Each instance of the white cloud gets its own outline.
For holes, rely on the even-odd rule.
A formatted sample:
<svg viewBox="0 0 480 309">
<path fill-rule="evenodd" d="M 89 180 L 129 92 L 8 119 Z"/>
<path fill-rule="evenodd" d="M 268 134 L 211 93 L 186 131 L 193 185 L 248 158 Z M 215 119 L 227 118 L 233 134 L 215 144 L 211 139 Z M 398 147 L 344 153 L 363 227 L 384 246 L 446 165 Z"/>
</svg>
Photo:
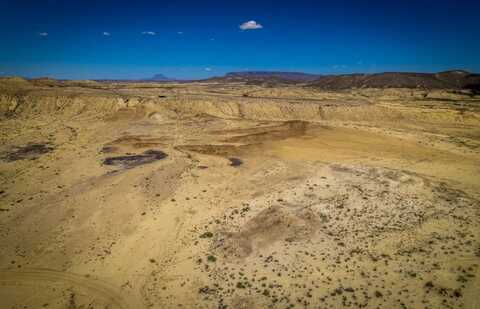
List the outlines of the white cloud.
<svg viewBox="0 0 480 309">
<path fill-rule="evenodd" d="M 43 37 L 44 37 L 48 36 L 48 33 L 46 32 L 40 32 L 39 35 Z"/>
<path fill-rule="evenodd" d="M 155 33 L 157 32 L 149 31 L 143 31 L 142 34 L 145 35 L 152 35 L 152 36 L 157 34 Z"/>
<path fill-rule="evenodd" d="M 103 32 L 103 35 L 106 36 L 110 36 L 111 35 L 110 32 Z"/>
<path fill-rule="evenodd" d="M 239 28 L 242 30 L 249 30 L 262 29 L 263 27 L 263 26 L 255 21 L 251 20 L 252 21 L 248 21 L 240 25 Z"/>
<path fill-rule="evenodd" d="M 208 72 L 212 71 L 212 68 L 208 67 L 204 69 L 206 70 L 204 71 L 208 71 Z"/>
</svg>

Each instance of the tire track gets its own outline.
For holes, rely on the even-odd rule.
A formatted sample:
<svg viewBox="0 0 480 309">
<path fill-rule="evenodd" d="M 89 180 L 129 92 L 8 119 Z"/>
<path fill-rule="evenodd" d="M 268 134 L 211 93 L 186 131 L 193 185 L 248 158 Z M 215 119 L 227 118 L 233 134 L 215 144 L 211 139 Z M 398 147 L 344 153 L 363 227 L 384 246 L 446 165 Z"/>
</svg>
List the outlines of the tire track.
<svg viewBox="0 0 480 309">
<path fill-rule="evenodd" d="M 0 270 L 0 287 L 4 288 L 9 286 L 13 287 L 25 285 L 30 285 L 33 283 L 62 283 L 67 286 L 81 289 L 85 291 L 90 298 L 95 299 L 100 299 L 113 308 L 130 309 L 143 308 L 144 306 L 131 297 L 127 299 L 122 295 L 120 290 L 107 282 L 100 280 L 88 278 L 82 275 L 71 273 L 39 268 L 34 268 L 20 271 Z"/>
</svg>

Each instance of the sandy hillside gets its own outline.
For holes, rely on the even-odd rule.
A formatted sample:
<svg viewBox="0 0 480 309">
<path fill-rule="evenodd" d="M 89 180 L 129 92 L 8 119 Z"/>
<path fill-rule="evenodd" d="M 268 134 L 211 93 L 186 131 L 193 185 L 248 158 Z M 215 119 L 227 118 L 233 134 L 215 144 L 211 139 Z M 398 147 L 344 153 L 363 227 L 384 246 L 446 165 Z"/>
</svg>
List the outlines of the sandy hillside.
<svg viewBox="0 0 480 309">
<path fill-rule="evenodd" d="M 436 308 L 479 308 L 480 262 L 480 97 L 457 91 L 408 89 L 368 89 L 329 91 L 300 86 L 265 87 L 240 83 L 103 83 L 87 81 L 66 82 L 12 78 L 0 80 L 0 308 Z"/>
</svg>

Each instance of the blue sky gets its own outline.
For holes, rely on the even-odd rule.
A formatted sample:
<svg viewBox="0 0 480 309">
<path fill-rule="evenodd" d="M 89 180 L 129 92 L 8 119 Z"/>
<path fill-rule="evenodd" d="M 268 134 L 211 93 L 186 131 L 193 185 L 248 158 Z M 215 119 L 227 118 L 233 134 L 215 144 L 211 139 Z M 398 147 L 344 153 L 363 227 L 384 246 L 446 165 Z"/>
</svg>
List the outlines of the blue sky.
<svg viewBox="0 0 480 309">
<path fill-rule="evenodd" d="M 44 76 L 75 79 L 128 78 L 132 79 L 149 77 L 158 73 L 177 78 L 202 78 L 242 70 L 267 70 L 300 71 L 315 73 L 335 73 L 401 71 L 431 72 L 452 69 L 463 69 L 480 72 L 480 1 L 452 0 L 352 1 L 354 0 L 318 1 L 179 1 L 108 1 L 0 0 L 0 75 Z M 240 26 L 249 21 L 255 21 L 242 28 L 258 28 L 242 30 Z"/>
</svg>

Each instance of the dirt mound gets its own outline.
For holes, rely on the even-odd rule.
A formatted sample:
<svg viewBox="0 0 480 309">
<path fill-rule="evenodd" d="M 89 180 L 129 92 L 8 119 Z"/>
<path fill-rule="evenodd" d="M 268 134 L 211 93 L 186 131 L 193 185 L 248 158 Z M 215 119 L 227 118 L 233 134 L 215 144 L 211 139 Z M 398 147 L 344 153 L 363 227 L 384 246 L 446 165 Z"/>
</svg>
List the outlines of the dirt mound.
<svg viewBox="0 0 480 309">
<path fill-rule="evenodd" d="M 245 258 L 253 252 L 255 248 L 262 248 L 270 245 L 279 240 L 291 242 L 305 239 L 311 236 L 319 228 L 321 220 L 319 216 L 308 209 L 301 206 L 295 206 L 287 207 L 276 205 L 263 210 L 250 220 L 237 232 L 223 232 L 213 245 L 215 250 L 219 250 L 225 257 Z"/>
<path fill-rule="evenodd" d="M 239 154 L 246 148 L 243 146 L 238 146 L 227 144 L 207 144 L 203 145 L 181 145 L 174 148 L 181 151 L 189 151 L 208 155 L 227 156 L 232 155 Z"/>
<path fill-rule="evenodd" d="M 33 79 L 29 80 L 30 83 L 35 86 L 46 87 L 58 87 L 62 86 L 62 82 L 59 81 L 51 78 L 35 78 L 37 79 Z"/>
<path fill-rule="evenodd" d="M 186 145 L 182 145 L 175 147 L 177 150 L 193 152 L 202 154 L 226 157 L 234 155 L 240 155 L 250 147 L 248 146 L 254 146 L 267 141 L 272 141 L 285 139 L 291 137 L 304 135 L 309 125 L 307 122 L 299 121 L 288 121 L 278 125 L 268 126 L 263 126 L 254 128 L 225 130 L 218 130 L 211 132 L 215 135 L 234 135 L 234 136 L 223 139 L 224 144 Z M 234 157 L 229 158 L 231 166 L 238 166 L 242 164 L 241 160 Z"/>
<path fill-rule="evenodd" d="M 260 143 L 266 141 L 279 140 L 295 136 L 299 136 L 304 135 L 308 127 L 308 123 L 303 121 L 288 121 L 277 126 L 273 126 L 239 130 L 230 131 L 229 133 L 240 133 L 240 134 L 227 139 L 226 142 L 233 143 L 253 144 Z"/>
<path fill-rule="evenodd" d="M 123 136 L 107 144 L 102 148 L 101 152 L 106 153 L 118 152 L 122 150 L 128 151 L 132 149 L 149 148 L 161 146 L 165 145 L 165 143 L 171 141 L 171 137 L 165 137 L 161 138 L 142 135 L 129 135 L 127 136 Z"/>
<path fill-rule="evenodd" d="M 11 76 L 13 77 L 0 77 L 0 83 L 15 83 L 28 84 L 28 81 L 24 78 L 16 76 Z"/>
</svg>

